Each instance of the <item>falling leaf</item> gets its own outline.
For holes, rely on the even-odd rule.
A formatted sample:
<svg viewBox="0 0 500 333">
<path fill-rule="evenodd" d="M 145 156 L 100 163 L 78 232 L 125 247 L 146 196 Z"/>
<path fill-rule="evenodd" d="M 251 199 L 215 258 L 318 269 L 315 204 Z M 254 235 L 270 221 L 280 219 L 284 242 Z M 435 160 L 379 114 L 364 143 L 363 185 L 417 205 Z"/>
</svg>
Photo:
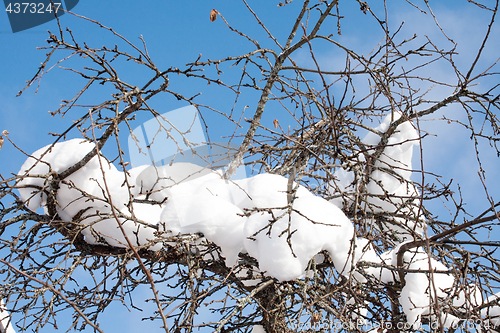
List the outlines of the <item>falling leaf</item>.
<svg viewBox="0 0 500 333">
<path fill-rule="evenodd" d="M 277 129 L 279 124 L 277 119 L 274 119 L 273 123 L 275 128 Z"/>
<path fill-rule="evenodd" d="M 210 15 L 210 21 L 213 22 L 216 20 L 218 12 L 216 9 L 212 9 Z"/>
</svg>

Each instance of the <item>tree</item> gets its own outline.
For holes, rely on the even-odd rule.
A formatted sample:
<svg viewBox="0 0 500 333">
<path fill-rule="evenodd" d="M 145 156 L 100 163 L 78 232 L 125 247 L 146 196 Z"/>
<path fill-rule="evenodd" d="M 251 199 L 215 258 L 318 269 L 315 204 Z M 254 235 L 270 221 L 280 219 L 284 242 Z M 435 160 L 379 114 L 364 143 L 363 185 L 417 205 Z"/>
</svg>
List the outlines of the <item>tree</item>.
<svg viewBox="0 0 500 333">
<path fill-rule="evenodd" d="M 466 4 L 485 15 L 485 32 L 471 62 L 465 65 L 458 61 L 457 44 L 446 34 L 428 3 L 412 4 L 412 15 L 430 15 L 442 33 L 438 43 L 405 30 L 404 25 L 388 15 L 388 7 L 357 0 L 358 9 L 343 9 L 343 1 L 305 1 L 301 3 L 281 2 L 277 9 L 296 15 L 275 33 L 244 0 L 249 14 L 265 34 L 237 29 L 221 8 L 210 13 L 212 24 L 223 23 L 251 46 L 246 53 L 213 60 L 200 57 L 185 64 L 159 69 L 150 57 L 144 39 L 138 47 L 113 30 L 89 19 L 118 41 L 100 48 L 76 39 L 70 29 L 49 33 L 46 59 L 26 87 L 36 82 L 56 64 L 78 57 L 70 70 L 85 81 L 80 91 L 52 114 L 73 118 L 73 124 L 55 137 L 54 144 L 31 154 L 16 176 L 1 175 L 1 203 L 2 295 L 13 316 L 17 329 L 38 331 L 47 326 L 57 327 L 62 313 L 72 313 L 71 328 L 101 331 L 97 321 L 115 301 L 133 308 L 139 286 L 148 286 L 156 310 L 143 316 L 155 320 L 165 332 L 215 331 L 264 332 L 326 331 L 451 331 L 478 328 L 494 330 L 500 313 L 497 294 L 499 273 L 498 242 L 490 239 L 499 226 L 498 201 L 490 195 L 491 187 L 482 160 L 498 157 L 499 124 L 496 112 L 499 108 L 497 60 L 482 60 L 493 35 L 498 2 Z M 424 122 L 439 117 L 443 122 L 465 127 L 473 143 L 485 196 L 480 213 L 470 214 L 456 186 L 425 167 L 423 151 L 431 135 L 424 130 Z M 191 164 L 176 164 L 179 156 L 192 154 L 208 159 L 188 137 L 188 132 L 166 127 L 162 112 L 153 105 L 160 96 L 195 107 L 200 118 L 216 112 L 227 119 L 231 143 L 240 142 L 234 151 L 229 143 L 230 164 L 217 172 L 225 156 L 214 155 L 199 170 Z M 123 145 L 144 112 L 156 119 L 157 136 L 176 130 L 182 141 L 170 140 L 176 151 L 172 164 L 133 168 Z M 379 31 L 381 39 L 368 54 L 337 41 L 343 26 L 353 18 L 366 21 Z M 202 96 L 184 87 L 198 80 L 227 97 L 230 93 L 235 106 L 229 112 L 205 103 Z M 96 88 L 112 91 L 111 98 L 91 105 L 81 101 Z M 121 80 L 129 65 L 143 67 L 148 79 Z M 455 76 L 444 82 L 423 70 L 448 67 Z M 236 181 L 232 176 L 242 164 L 261 174 Z M 319 59 L 318 54 L 324 45 L 335 50 L 335 64 Z M 451 211 L 446 218 L 437 217 L 436 200 L 444 202 Z M 134 134 L 129 142 L 141 149 L 145 141 Z M 411 166 L 414 147 L 420 156 L 419 165 Z M 210 319 L 199 315 L 203 309 L 211 309 Z M 4 144 L 14 144 L 5 132 Z M 92 283 L 79 284 L 78 278 Z M 77 136 L 82 140 L 65 140 Z"/>
</svg>

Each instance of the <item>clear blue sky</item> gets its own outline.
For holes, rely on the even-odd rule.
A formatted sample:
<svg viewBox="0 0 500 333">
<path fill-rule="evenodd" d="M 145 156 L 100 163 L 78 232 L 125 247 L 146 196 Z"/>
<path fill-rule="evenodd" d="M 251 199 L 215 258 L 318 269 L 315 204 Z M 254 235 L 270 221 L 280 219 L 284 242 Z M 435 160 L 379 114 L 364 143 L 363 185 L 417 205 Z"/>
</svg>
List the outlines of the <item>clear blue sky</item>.
<svg viewBox="0 0 500 333">
<path fill-rule="evenodd" d="M 99 21 L 138 45 L 141 34 L 147 43 L 149 54 L 159 68 L 178 67 L 195 60 L 201 53 L 204 58 L 216 59 L 253 50 L 253 46 L 228 30 L 221 18 L 211 23 L 208 16 L 212 8 L 218 9 L 230 23 L 257 38 L 263 47 L 274 47 L 241 2 L 232 0 L 200 1 L 156 1 L 121 1 L 83 0 L 72 10 L 79 14 Z M 44 59 L 45 50 L 36 50 L 36 47 L 46 46 L 47 30 L 56 32 L 58 28 L 54 21 L 19 33 L 12 33 L 4 11 L 0 17 L 0 131 L 9 130 L 11 139 L 28 154 L 54 141 L 49 132 L 60 132 L 71 124 L 72 118 L 51 117 L 47 111 L 57 109 L 61 100 L 71 98 L 81 87 L 82 82 L 71 73 L 56 69 L 44 76 L 35 95 L 36 85 L 28 89 L 19 97 L 15 97 L 36 72 L 39 65 Z M 465 198 L 478 208 L 473 210 L 478 212 L 488 208 L 477 175 L 477 167 L 468 134 L 454 125 L 425 123 L 426 129 L 439 135 L 424 142 L 424 162 L 433 172 L 440 173 L 461 183 Z M 477 48 L 485 31 L 484 23 L 487 19 L 481 11 L 464 9 L 465 1 L 441 1 L 434 9 L 446 33 L 459 44 L 457 49 L 460 53 L 456 58 L 457 64 L 465 67 L 474 59 L 471 50 Z M 341 0 L 341 10 L 345 10 L 341 36 L 335 37 L 341 42 L 366 54 L 377 45 L 382 37 L 366 21 L 356 4 L 345 4 Z M 297 1 L 281 9 L 276 6 L 279 1 L 261 2 L 253 7 L 261 19 L 282 43 L 301 4 Z M 396 28 L 402 20 L 406 21 L 405 32 L 416 31 L 421 39 L 428 35 L 446 43 L 429 16 L 419 15 L 415 9 L 406 4 L 402 7 L 389 8 L 395 15 L 392 27 Z M 116 41 L 111 34 L 71 15 L 64 15 L 61 19 L 62 26 L 71 28 L 78 41 L 85 41 L 95 48 L 104 45 L 113 46 Z M 140 329 L 156 332 L 159 322 L 140 322 L 141 313 L 130 314 L 122 308 L 121 312 L 101 318 L 104 331 L 135 332 Z M 0 173 L 5 177 L 11 172 L 17 173 L 25 158 L 7 141 L 0 152 Z M 233 97 L 226 101 L 225 96 L 211 95 L 211 88 L 201 85 L 178 87 L 184 91 L 205 91 L 204 101 L 226 110 L 232 107 Z M 231 134 L 234 128 L 223 122 L 223 117 L 211 116 L 206 118 L 212 139 Z M 343 67 L 343 55 L 339 57 L 326 47 L 317 54 L 325 66 L 335 68 L 335 62 L 340 61 Z M 485 154 L 483 167 L 488 171 L 487 176 L 495 180 L 500 161 L 489 152 L 489 156 Z M 247 103 L 250 107 L 244 115 L 250 118 L 257 102 L 255 94 L 242 98 L 236 111 L 240 112 Z M 490 43 L 484 59 L 492 63 L 500 53 L 499 44 Z M 423 74 L 445 78 L 453 75 L 449 68 L 431 67 L 432 71 Z M 169 101 L 155 105 L 159 112 L 167 112 L 186 105 Z M 139 81 L 137 85 L 144 82 L 143 72 L 131 70 L 123 73 L 125 79 Z M 308 51 L 298 53 L 298 62 L 304 64 L 309 64 Z M 90 96 L 97 103 L 108 98 L 107 92 Z M 432 95 L 436 98 L 443 98 L 450 92 L 438 88 Z M 499 30 L 495 28 L 492 41 L 500 41 Z M 499 186 L 490 189 L 492 195 L 500 193 Z M 266 114 L 263 121 L 270 123 L 274 117 Z M 330 26 L 331 34 L 336 32 L 336 26 Z"/>
</svg>

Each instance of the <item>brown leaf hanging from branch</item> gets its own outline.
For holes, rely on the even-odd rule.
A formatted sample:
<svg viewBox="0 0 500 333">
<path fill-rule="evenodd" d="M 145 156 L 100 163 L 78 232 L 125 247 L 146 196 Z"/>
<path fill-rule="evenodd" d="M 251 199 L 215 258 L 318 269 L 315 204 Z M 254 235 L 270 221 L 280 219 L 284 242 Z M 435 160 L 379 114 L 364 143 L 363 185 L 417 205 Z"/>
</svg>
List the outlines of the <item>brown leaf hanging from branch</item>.
<svg viewBox="0 0 500 333">
<path fill-rule="evenodd" d="M 217 16 L 218 13 L 216 9 L 212 9 L 210 15 L 210 21 L 213 22 L 216 20 Z"/>
</svg>

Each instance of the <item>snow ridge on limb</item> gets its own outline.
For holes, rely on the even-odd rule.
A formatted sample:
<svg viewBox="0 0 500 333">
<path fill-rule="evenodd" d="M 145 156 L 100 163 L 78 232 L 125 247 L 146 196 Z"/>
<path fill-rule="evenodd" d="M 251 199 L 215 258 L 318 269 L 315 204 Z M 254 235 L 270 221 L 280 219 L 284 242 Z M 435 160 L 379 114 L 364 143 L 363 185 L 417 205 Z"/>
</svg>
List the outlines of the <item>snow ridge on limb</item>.
<svg viewBox="0 0 500 333">
<path fill-rule="evenodd" d="M 282 176 L 270 174 L 262 174 L 246 179 L 231 181 L 223 179 L 221 173 L 205 170 L 188 162 L 160 167 L 140 167 L 132 169 L 126 175 L 119 171 L 100 154 L 96 154 L 86 165 L 58 183 L 56 211 L 59 217 L 66 221 L 79 220 L 83 225 L 82 233 L 89 244 L 104 244 L 116 247 L 128 247 L 118 222 L 134 245 L 147 247 L 151 250 L 159 250 L 163 245 L 154 233 L 159 231 L 166 237 L 187 234 L 201 233 L 208 240 L 219 246 L 228 267 L 235 265 L 240 252 L 247 253 L 257 259 L 262 272 L 281 281 L 292 280 L 304 276 L 309 260 L 321 251 L 328 250 L 340 273 L 349 275 L 352 260 L 348 259 L 354 232 L 352 224 L 340 209 L 327 201 L 312 194 L 302 186 L 298 186 L 291 211 L 288 205 L 288 180 Z M 75 139 L 42 148 L 36 152 L 22 165 L 19 175 L 25 177 L 17 184 L 22 199 L 32 211 L 42 206 L 47 212 L 47 197 L 48 185 L 52 180 L 48 174 L 61 172 L 80 160 L 96 146 L 91 143 Z M 98 158 L 104 166 L 102 171 Z M 108 184 L 109 194 L 104 190 Z M 124 186 L 126 180 L 131 187 Z M 119 218 L 114 218 L 113 210 Z"/>
<path fill-rule="evenodd" d="M 420 239 L 426 224 L 419 211 L 420 195 L 416 187 L 410 178 L 412 174 L 412 165 L 413 147 L 419 144 L 419 136 L 411 121 L 402 121 L 391 134 L 387 133 L 393 124 L 400 120 L 403 114 L 397 111 L 393 114 L 388 114 L 379 125 L 367 134 L 360 144 L 363 150 L 359 154 L 357 159 L 368 167 L 362 170 L 353 170 L 349 168 L 336 170 L 335 175 L 336 180 L 330 183 L 330 191 L 334 198 L 330 201 L 341 208 L 348 210 L 358 201 L 360 209 L 370 213 L 387 215 L 387 222 L 381 225 L 373 224 L 381 233 L 391 232 L 393 236 L 395 245 L 408 240 Z M 366 163 L 366 159 L 374 159 L 372 163 Z"/>
</svg>

